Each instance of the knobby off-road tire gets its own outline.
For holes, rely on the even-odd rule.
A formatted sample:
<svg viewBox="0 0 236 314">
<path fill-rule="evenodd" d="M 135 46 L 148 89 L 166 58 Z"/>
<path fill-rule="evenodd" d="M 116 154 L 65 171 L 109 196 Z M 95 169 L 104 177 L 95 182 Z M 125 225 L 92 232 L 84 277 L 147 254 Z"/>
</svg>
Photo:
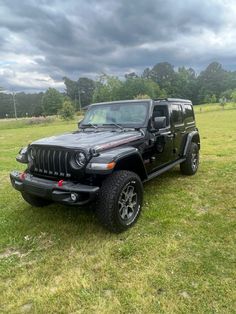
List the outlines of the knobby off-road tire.
<svg viewBox="0 0 236 314">
<path fill-rule="evenodd" d="M 97 215 L 98 219 L 105 228 L 112 232 L 117 233 L 124 231 L 133 225 L 137 220 L 139 216 L 142 207 L 143 197 L 143 186 L 139 176 L 133 172 L 122 170 L 113 173 L 105 179 L 100 190 L 98 201 L 97 211 Z"/>
<path fill-rule="evenodd" d="M 197 172 L 199 164 L 199 149 L 197 144 L 193 142 L 192 142 L 186 156 L 186 160 L 182 163 L 180 165 L 180 169 L 183 175 L 193 175 Z"/>
<path fill-rule="evenodd" d="M 31 205 L 35 207 L 42 207 L 50 205 L 52 202 L 52 201 L 38 197 L 28 193 L 24 192 L 21 193 L 24 200 Z"/>
</svg>

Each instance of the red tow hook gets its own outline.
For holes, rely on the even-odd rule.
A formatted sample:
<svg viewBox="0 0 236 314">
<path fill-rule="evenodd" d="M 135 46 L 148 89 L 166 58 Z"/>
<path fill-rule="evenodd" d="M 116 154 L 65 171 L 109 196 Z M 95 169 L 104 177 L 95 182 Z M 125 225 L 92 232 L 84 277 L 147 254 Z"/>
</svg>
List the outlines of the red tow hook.
<svg viewBox="0 0 236 314">
<path fill-rule="evenodd" d="M 58 183 L 58 187 L 62 187 L 64 182 L 64 180 L 59 180 Z"/>
<path fill-rule="evenodd" d="M 21 173 L 19 177 L 21 178 L 19 179 L 23 181 L 25 178 L 26 177 L 26 173 L 24 172 L 22 173 Z"/>
</svg>

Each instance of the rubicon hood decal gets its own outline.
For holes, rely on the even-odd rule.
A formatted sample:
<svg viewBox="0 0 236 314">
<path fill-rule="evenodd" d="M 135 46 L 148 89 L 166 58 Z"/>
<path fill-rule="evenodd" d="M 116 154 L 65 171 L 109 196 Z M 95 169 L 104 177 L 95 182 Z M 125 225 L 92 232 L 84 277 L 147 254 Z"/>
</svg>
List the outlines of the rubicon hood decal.
<svg viewBox="0 0 236 314">
<path fill-rule="evenodd" d="M 139 131 L 135 131 L 133 130 L 121 132 L 117 131 L 103 130 L 105 131 L 93 132 L 86 132 L 82 131 L 73 133 L 69 133 L 50 137 L 41 139 L 34 142 L 30 145 L 56 146 L 65 148 L 74 149 L 79 148 L 87 150 L 94 149 L 97 151 L 99 151 L 119 146 L 143 138 L 143 134 Z"/>
<path fill-rule="evenodd" d="M 107 143 L 102 144 L 94 147 L 94 148 L 97 152 L 111 148 L 117 147 L 118 146 L 123 145 L 132 141 L 134 141 L 138 140 L 142 138 L 142 135 L 137 135 L 133 136 L 130 136 L 126 138 L 114 141 Z"/>
</svg>

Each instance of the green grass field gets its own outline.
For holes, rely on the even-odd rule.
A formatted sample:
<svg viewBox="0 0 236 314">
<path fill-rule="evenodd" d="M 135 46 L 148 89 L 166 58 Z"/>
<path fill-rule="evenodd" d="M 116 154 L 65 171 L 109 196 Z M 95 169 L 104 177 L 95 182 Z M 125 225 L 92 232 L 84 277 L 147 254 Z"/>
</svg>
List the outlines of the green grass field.
<svg viewBox="0 0 236 314">
<path fill-rule="evenodd" d="M 229 110 L 236 109 L 236 103 L 227 103 L 222 106 L 221 104 L 217 103 L 211 103 L 213 104 L 208 104 L 198 105 L 194 106 L 194 109 L 195 113 L 203 113 L 213 111 Z"/>
<path fill-rule="evenodd" d="M 180 174 L 178 167 L 145 185 L 145 204 L 138 223 L 129 231 L 119 235 L 110 234 L 99 225 L 92 210 L 65 207 L 60 205 L 52 205 L 47 208 L 32 208 L 23 201 L 19 193 L 12 189 L 9 182 L 9 172 L 13 169 L 24 168 L 14 161 L 19 148 L 40 137 L 75 129 L 76 123 L 55 123 L 48 125 L 14 128 L 1 127 L 0 142 L 0 313 L 202 313 L 236 313 L 236 110 L 220 110 L 212 112 L 203 112 L 196 115 L 202 142 L 200 171 L 193 177 L 185 177 Z"/>
</svg>

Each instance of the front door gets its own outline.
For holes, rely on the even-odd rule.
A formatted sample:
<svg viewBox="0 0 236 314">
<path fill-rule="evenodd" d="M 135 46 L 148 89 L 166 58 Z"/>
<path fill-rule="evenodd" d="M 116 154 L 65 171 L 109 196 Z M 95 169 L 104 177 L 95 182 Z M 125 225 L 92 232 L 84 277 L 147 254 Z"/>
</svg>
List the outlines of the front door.
<svg viewBox="0 0 236 314">
<path fill-rule="evenodd" d="M 166 128 L 165 128 L 153 133 L 150 133 L 150 142 L 148 146 L 148 150 L 146 153 L 147 160 L 150 162 L 146 165 L 148 173 L 155 171 L 160 168 L 164 166 L 172 161 L 174 157 L 173 152 L 173 143 L 174 137 L 171 131 L 170 121 L 169 116 L 168 106 L 162 105 L 155 105 L 153 112 L 153 118 L 159 116 L 166 116 Z"/>
</svg>

